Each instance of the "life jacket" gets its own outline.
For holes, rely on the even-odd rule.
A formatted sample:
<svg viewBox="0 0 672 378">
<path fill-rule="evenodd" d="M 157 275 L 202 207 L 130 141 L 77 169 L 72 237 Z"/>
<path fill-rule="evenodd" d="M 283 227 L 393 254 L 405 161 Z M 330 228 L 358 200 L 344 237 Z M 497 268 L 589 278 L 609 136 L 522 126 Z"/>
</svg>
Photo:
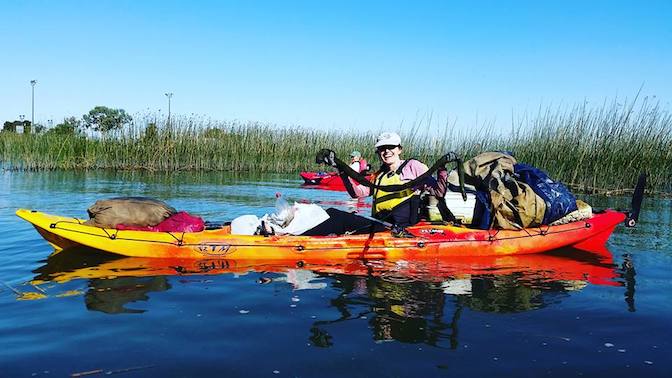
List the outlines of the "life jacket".
<svg viewBox="0 0 672 378">
<path fill-rule="evenodd" d="M 387 211 L 392 211 L 395 207 L 408 200 L 413 196 L 415 190 L 409 188 L 399 192 L 388 192 L 378 189 L 374 189 L 373 196 L 373 203 L 372 210 L 374 218 L 379 213 Z M 409 163 L 411 159 L 408 159 L 401 164 L 396 171 L 379 171 L 375 179 L 375 183 L 380 186 L 391 185 L 396 185 L 404 183 L 401 178 L 401 173 L 404 167 Z"/>
<path fill-rule="evenodd" d="M 368 163 L 364 158 L 360 158 L 359 163 L 359 171 L 360 173 L 368 171 L 369 167 Z"/>
</svg>

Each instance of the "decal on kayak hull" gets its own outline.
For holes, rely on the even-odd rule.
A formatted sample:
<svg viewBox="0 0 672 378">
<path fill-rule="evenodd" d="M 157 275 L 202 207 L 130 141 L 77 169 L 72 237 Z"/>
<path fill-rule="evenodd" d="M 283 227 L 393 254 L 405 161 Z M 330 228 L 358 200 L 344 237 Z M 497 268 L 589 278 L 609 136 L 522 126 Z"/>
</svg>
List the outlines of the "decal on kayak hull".
<svg viewBox="0 0 672 378">
<path fill-rule="evenodd" d="M 223 256 L 229 254 L 230 245 L 225 243 L 202 243 L 193 248 L 195 251 L 200 253 L 204 255 L 213 256 Z"/>
</svg>

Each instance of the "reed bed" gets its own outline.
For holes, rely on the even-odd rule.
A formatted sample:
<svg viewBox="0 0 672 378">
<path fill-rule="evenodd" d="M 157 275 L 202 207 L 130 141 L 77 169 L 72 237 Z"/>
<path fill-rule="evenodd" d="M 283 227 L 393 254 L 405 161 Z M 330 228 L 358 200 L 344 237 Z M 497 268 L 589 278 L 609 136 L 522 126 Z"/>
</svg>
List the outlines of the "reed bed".
<svg viewBox="0 0 672 378">
<path fill-rule="evenodd" d="M 161 171 L 209 171 L 294 173 L 299 171 L 321 169 L 314 162 L 315 153 L 322 148 L 332 148 L 344 161 L 352 150 L 360 150 L 371 163 L 376 162 L 372 146 L 378 132 L 366 131 L 345 133 L 338 131 L 319 131 L 297 127 L 280 127 L 273 124 L 233 121 L 216 121 L 195 115 L 174 117 L 171 122 L 159 121 L 154 114 L 137 115 L 132 125 L 95 138 L 74 135 L 0 133 L 0 162 L 5 169 L 34 170 L 107 169 Z M 496 150 L 512 151 L 519 161 L 528 163 L 547 171 L 550 175 L 575 189 L 589 192 L 614 191 L 631 188 L 640 172 L 648 172 L 650 191 L 672 192 L 672 115 L 658 104 L 645 98 L 622 104 L 615 101 L 592 109 L 585 105 L 540 109 L 538 113 L 512 122 L 512 131 L 503 132 L 487 125 L 468 132 L 461 131 L 453 122 L 440 123 L 428 116 L 398 129 L 404 141 L 405 156 L 414 156 L 430 165 L 440 156 L 449 151 L 456 151 L 467 159 L 483 151 Z"/>
</svg>

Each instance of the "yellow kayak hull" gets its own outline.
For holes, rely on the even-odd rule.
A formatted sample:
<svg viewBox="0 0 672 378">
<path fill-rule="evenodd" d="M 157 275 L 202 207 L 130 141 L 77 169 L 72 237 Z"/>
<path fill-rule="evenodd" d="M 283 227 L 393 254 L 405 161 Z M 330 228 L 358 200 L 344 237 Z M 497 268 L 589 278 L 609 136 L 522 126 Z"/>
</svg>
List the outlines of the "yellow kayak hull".
<svg viewBox="0 0 672 378">
<path fill-rule="evenodd" d="M 423 223 L 406 229 L 416 237 L 408 238 L 394 237 L 389 231 L 372 234 L 336 236 L 260 236 L 232 235 L 228 226 L 218 229 L 192 233 L 139 231 L 108 229 L 85 225 L 82 219 L 53 215 L 33 210 L 19 209 L 16 214 L 33 225 L 45 240 L 51 244 L 56 251 L 82 246 L 131 257 L 199 259 L 220 258 L 235 260 L 286 260 L 327 262 L 336 260 L 355 259 L 417 260 L 455 256 L 498 256 L 539 253 L 569 246 L 582 249 L 591 249 L 604 245 L 616 226 L 626 218 L 622 212 L 608 210 L 587 220 L 556 226 L 544 226 L 519 230 L 478 230 L 448 225 Z"/>
</svg>

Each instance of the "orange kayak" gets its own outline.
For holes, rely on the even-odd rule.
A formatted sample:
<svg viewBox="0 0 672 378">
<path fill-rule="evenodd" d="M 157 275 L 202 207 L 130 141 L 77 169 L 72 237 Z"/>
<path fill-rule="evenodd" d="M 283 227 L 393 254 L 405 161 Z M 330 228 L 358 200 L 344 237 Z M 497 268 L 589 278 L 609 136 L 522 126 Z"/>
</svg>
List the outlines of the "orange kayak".
<svg viewBox="0 0 672 378">
<path fill-rule="evenodd" d="M 33 225 L 42 236 L 58 251 L 69 248 L 82 246 L 131 257 L 202 259 L 215 257 L 232 260 L 283 261 L 307 261 L 321 263 L 352 259 L 405 260 L 409 261 L 442 258 L 457 256 L 501 256 L 539 253 L 566 247 L 591 250 L 603 246 L 617 225 L 625 220 L 625 213 L 609 209 L 586 220 L 555 226 L 544 226 L 519 230 L 480 230 L 442 224 L 421 223 L 406 229 L 413 237 L 399 238 L 386 231 L 372 234 L 331 236 L 262 236 L 232 235 L 228 226 L 217 229 L 191 233 L 157 232 L 108 229 L 84 225 L 82 219 L 52 215 L 32 210 L 20 209 L 16 214 Z"/>
</svg>

